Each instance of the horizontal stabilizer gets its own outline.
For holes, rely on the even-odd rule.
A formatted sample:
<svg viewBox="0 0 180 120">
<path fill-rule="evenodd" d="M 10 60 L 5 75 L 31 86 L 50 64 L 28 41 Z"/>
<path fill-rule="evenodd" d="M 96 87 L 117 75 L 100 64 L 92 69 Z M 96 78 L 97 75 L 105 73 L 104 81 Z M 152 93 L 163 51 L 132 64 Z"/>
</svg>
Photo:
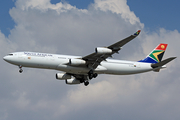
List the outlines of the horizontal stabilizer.
<svg viewBox="0 0 180 120">
<path fill-rule="evenodd" d="M 151 64 L 151 67 L 154 68 L 160 67 L 175 59 L 177 57 L 173 57 L 166 59 L 160 62 L 155 64 Z"/>
</svg>

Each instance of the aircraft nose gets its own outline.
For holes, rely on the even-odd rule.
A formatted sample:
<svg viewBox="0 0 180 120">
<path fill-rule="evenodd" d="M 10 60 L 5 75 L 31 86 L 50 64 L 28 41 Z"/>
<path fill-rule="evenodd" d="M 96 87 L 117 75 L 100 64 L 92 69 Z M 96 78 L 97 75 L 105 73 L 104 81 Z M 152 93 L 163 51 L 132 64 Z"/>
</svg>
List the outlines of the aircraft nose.
<svg viewBox="0 0 180 120">
<path fill-rule="evenodd" d="M 6 55 L 5 57 L 4 55 L 3 60 L 8 61 L 8 57 Z"/>
<path fill-rule="evenodd" d="M 12 58 L 9 56 L 4 56 L 3 59 L 4 60 L 8 62 L 12 61 Z"/>
<path fill-rule="evenodd" d="M 8 55 L 3 57 L 3 61 L 4 60 L 9 63 L 12 63 L 12 65 L 15 61 L 16 63 L 16 60 L 13 56 L 13 54 L 8 54 Z"/>
</svg>

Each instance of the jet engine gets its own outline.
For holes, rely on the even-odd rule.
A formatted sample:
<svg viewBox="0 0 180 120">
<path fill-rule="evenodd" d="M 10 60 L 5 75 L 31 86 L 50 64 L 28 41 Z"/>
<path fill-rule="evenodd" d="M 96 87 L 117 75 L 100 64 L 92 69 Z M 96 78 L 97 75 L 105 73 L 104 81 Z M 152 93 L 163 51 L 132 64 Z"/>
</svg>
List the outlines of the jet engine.
<svg viewBox="0 0 180 120">
<path fill-rule="evenodd" d="M 71 85 L 76 84 L 80 84 L 81 83 L 80 80 L 79 80 L 75 78 L 71 79 L 69 79 L 65 81 L 67 85 L 68 84 Z"/>
<path fill-rule="evenodd" d="M 81 59 L 69 59 L 69 64 L 72 65 L 85 65 L 86 63 L 87 62 Z"/>
<path fill-rule="evenodd" d="M 96 53 L 99 54 L 111 54 L 112 52 L 112 50 L 108 48 L 102 47 L 97 47 L 95 50 Z"/>
<path fill-rule="evenodd" d="M 62 80 L 71 79 L 71 75 L 64 73 L 57 73 L 56 75 L 56 79 Z"/>
</svg>

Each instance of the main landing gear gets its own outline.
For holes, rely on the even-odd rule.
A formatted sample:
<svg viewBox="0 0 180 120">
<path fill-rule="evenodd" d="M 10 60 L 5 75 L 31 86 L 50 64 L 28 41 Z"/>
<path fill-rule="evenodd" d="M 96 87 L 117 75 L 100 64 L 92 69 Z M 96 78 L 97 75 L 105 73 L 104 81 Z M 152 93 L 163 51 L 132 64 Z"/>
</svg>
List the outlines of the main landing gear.
<svg viewBox="0 0 180 120">
<path fill-rule="evenodd" d="M 22 69 L 22 65 L 19 65 L 19 70 L 20 68 L 19 72 L 22 73 L 23 71 Z"/>
<path fill-rule="evenodd" d="M 88 73 L 89 79 L 95 78 L 99 75 L 98 74 L 93 72 L 93 70 L 90 70 Z"/>
<path fill-rule="evenodd" d="M 90 70 L 88 73 L 88 80 L 86 80 L 84 81 L 84 85 L 87 86 L 89 85 L 89 80 L 93 79 L 91 78 L 95 78 L 99 75 L 98 74 L 93 72 L 93 70 Z"/>
<path fill-rule="evenodd" d="M 85 86 L 88 86 L 89 84 L 88 80 L 87 82 L 86 80 L 84 83 Z"/>
</svg>

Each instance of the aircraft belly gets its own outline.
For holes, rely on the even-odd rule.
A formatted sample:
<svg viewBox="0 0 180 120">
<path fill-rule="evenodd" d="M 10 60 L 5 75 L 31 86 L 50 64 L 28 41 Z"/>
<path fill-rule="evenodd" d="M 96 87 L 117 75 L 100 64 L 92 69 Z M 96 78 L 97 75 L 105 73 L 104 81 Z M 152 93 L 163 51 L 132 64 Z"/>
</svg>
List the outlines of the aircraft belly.
<svg viewBox="0 0 180 120">
<path fill-rule="evenodd" d="M 59 64 L 56 69 L 57 70 L 63 71 L 68 73 L 79 74 L 87 74 L 88 73 L 90 69 L 85 67 L 80 67 L 76 66 L 78 67 L 74 66 L 71 66 L 67 65 Z"/>
</svg>

